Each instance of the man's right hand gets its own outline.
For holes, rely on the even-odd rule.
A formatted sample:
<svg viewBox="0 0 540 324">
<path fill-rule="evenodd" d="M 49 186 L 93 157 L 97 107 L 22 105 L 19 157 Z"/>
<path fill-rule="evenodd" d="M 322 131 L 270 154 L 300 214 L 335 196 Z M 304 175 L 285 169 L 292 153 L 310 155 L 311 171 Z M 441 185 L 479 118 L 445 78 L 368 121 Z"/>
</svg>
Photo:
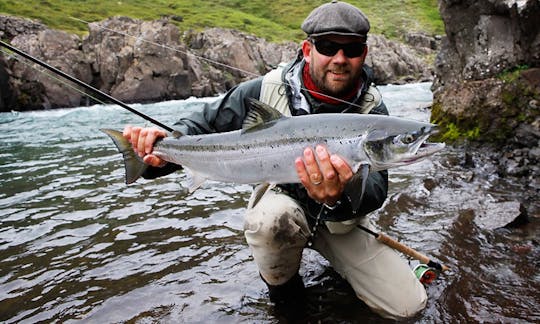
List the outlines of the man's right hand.
<svg viewBox="0 0 540 324">
<path fill-rule="evenodd" d="M 144 128 L 127 125 L 123 131 L 123 136 L 131 143 L 136 154 L 143 158 L 144 163 L 148 164 L 155 167 L 163 167 L 167 162 L 152 154 L 154 144 L 159 138 L 163 138 L 167 136 L 166 132 L 157 128 Z"/>
</svg>

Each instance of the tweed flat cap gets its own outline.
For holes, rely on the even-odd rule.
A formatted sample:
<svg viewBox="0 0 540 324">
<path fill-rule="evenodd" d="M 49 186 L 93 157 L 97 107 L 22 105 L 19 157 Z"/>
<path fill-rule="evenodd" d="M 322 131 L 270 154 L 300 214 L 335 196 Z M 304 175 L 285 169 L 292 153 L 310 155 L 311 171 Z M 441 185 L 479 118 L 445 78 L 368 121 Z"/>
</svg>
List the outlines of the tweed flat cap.
<svg viewBox="0 0 540 324">
<path fill-rule="evenodd" d="M 334 0 L 334 1 L 322 5 L 314 9 L 304 21 L 301 26 L 302 30 L 307 34 L 314 37 L 332 34 L 358 36 L 366 37 L 370 27 L 369 21 L 363 12 L 356 7 L 347 3 Z"/>
</svg>

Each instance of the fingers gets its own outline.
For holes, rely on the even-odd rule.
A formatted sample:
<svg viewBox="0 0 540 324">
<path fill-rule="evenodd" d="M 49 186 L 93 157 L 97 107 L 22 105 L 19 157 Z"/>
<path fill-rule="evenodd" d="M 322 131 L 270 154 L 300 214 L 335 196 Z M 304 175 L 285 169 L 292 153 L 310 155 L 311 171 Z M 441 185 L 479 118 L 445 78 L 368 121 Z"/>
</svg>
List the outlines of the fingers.
<svg viewBox="0 0 540 324">
<path fill-rule="evenodd" d="M 296 169 L 300 180 L 308 192 L 311 198 L 328 204 L 332 204 L 339 200 L 346 184 L 353 175 L 352 171 L 346 162 L 340 157 L 336 155 L 330 155 L 324 146 L 318 145 L 314 151 L 310 148 L 305 148 L 303 158 L 296 158 L 295 163 Z"/>
<path fill-rule="evenodd" d="M 167 136 L 166 132 L 160 129 L 156 128 L 146 128 L 136 127 L 128 125 L 124 128 L 123 135 L 127 140 L 129 140 L 136 154 L 142 158 L 144 162 L 150 165 L 157 167 L 163 166 L 166 162 L 160 158 L 156 156 L 151 154 L 153 150 L 153 147 L 157 139 L 162 138 Z"/>
<path fill-rule="evenodd" d="M 164 167 L 167 162 L 156 156 L 151 154 L 150 154 L 143 156 L 143 162 L 149 165 L 156 167 Z"/>
<path fill-rule="evenodd" d="M 343 183 L 347 183 L 353 176 L 354 174 L 352 170 L 345 160 L 343 160 L 340 156 L 336 155 L 331 155 L 330 157 L 330 161 L 332 165 L 337 172 L 339 178 L 339 182 Z"/>
</svg>

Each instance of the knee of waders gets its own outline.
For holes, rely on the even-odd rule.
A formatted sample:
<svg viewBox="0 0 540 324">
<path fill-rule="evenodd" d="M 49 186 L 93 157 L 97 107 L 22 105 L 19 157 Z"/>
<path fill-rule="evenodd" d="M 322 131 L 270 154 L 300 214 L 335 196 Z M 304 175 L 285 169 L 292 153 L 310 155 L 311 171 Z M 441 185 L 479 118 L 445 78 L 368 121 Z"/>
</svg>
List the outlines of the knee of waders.
<svg viewBox="0 0 540 324">
<path fill-rule="evenodd" d="M 281 246 L 286 245 L 304 245 L 309 235 L 309 231 L 305 217 L 303 212 L 296 202 L 289 197 L 283 195 L 267 194 L 261 200 L 255 207 L 247 210 L 245 220 L 244 227 L 245 233 L 248 238 L 248 244 L 255 239 L 268 245 L 277 244 Z"/>
</svg>

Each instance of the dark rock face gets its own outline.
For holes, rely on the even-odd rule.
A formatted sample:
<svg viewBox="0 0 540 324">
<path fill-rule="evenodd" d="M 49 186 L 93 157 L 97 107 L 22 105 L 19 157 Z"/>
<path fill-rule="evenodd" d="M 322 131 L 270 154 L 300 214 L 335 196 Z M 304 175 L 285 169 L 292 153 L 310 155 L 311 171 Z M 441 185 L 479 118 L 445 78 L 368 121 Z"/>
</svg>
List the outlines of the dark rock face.
<svg viewBox="0 0 540 324">
<path fill-rule="evenodd" d="M 178 29 L 165 21 L 159 21 L 143 22 L 124 17 L 117 17 L 102 22 L 89 24 L 89 36 L 83 40 L 82 49 L 92 67 L 92 71 L 95 77 L 94 83 L 99 85 L 101 90 L 123 101 L 130 102 L 145 102 L 188 97 L 191 92 L 191 79 L 186 69 L 186 48 L 179 42 L 180 37 Z M 129 36 L 120 35 L 112 31 L 121 31 Z"/>
<path fill-rule="evenodd" d="M 540 25 L 538 19 L 540 12 L 540 2 L 536 0 L 515 1 L 501 0 L 439 0 L 440 13 L 445 23 L 446 36 L 436 62 L 437 86 L 467 80 L 481 80 L 492 77 L 508 69 L 521 65 L 528 65 L 537 66 L 540 62 Z"/>
<path fill-rule="evenodd" d="M 492 143 L 498 147 L 501 174 L 521 176 L 538 176 L 540 171 L 537 166 L 540 161 L 534 153 L 540 145 L 540 111 L 538 104 L 540 97 L 540 27 L 537 20 L 540 15 L 540 0 L 511 1 L 506 0 L 439 0 L 439 8 L 446 27 L 447 37 L 443 40 L 441 49 L 436 60 L 432 120 L 438 123 L 442 129 L 443 136 L 450 140 L 465 139 L 485 143 Z"/>
<path fill-rule="evenodd" d="M 11 86 L 9 82 L 9 75 L 12 74 L 8 71 L 6 62 L 2 56 L 0 56 L 0 111 L 10 111 L 11 101 L 13 97 L 13 92 Z"/>
<path fill-rule="evenodd" d="M 91 82 L 91 74 L 90 67 L 80 49 L 80 42 L 78 36 L 55 30 L 46 29 L 39 31 L 35 34 L 20 34 L 11 40 L 12 45 L 49 64 L 85 82 Z M 82 93 L 74 91 L 66 91 L 66 86 L 59 82 L 51 82 L 49 74 L 33 68 L 27 61 L 21 59 L 13 62 L 10 67 L 13 79 L 12 85 L 17 98 L 15 106 L 26 107 L 30 109 L 46 109 L 54 107 L 72 107 L 81 104 Z"/>
<path fill-rule="evenodd" d="M 291 42 L 281 44 L 269 43 L 262 39 L 236 31 L 217 28 L 208 29 L 202 32 L 182 35 L 176 26 L 168 22 L 166 18 L 153 21 L 144 21 L 123 17 L 116 17 L 88 25 L 89 35 L 82 40 L 78 36 L 55 30 L 51 30 L 38 23 L 19 18 L 0 16 L 0 32 L 15 46 L 35 57 L 125 102 L 151 102 L 174 99 L 182 99 L 192 96 L 210 96 L 225 92 L 238 83 L 265 73 L 280 63 L 292 60 L 298 54 L 299 44 Z M 48 75 L 38 72 L 22 59 L 9 59 L 0 67 L 9 80 L 0 83 L 1 110 L 28 110 L 78 106 L 85 104 L 88 99 L 85 95 L 71 89 L 64 84 L 50 79 Z M 433 52 L 429 37 L 418 35 L 411 35 L 410 43 L 417 47 L 386 40 L 383 36 L 371 35 L 368 41 L 369 49 L 367 63 L 374 68 L 377 84 L 432 80 L 432 69 L 419 57 Z M 10 104 L 6 107 L 8 97 Z"/>
</svg>

